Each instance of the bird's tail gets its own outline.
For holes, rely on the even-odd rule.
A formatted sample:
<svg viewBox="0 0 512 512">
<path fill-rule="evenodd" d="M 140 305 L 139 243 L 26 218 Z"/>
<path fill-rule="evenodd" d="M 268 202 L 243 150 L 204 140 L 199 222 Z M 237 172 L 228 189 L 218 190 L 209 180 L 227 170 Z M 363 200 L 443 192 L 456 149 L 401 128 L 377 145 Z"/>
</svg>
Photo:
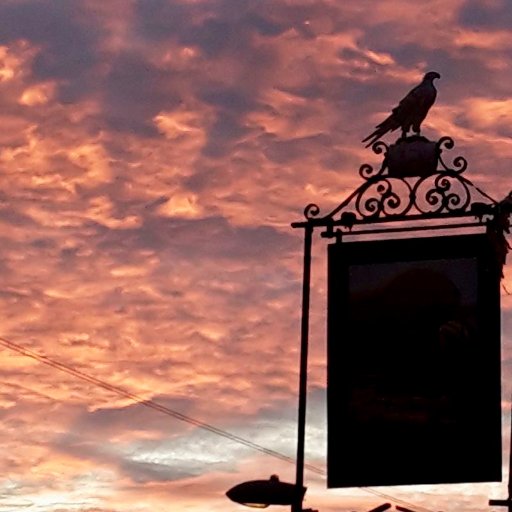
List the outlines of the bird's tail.
<svg viewBox="0 0 512 512">
<path fill-rule="evenodd" d="M 362 141 L 363 143 L 369 141 L 367 145 L 364 147 L 369 147 L 379 140 L 386 132 L 388 130 L 384 130 L 381 128 L 379 128 L 372 133 L 364 139 Z"/>
</svg>

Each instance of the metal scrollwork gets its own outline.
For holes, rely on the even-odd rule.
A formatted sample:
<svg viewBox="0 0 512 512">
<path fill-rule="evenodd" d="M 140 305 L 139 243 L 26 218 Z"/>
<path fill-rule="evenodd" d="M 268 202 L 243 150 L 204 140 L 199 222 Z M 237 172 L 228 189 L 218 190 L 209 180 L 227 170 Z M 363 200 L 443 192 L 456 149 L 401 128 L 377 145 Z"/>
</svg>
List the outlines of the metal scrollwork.
<svg viewBox="0 0 512 512">
<path fill-rule="evenodd" d="M 381 154 L 386 152 L 389 148 L 389 146 L 384 142 L 379 140 L 372 145 L 372 150 L 377 154 Z"/>
<path fill-rule="evenodd" d="M 364 180 L 369 180 L 378 176 L 382 176 L 385 172 L 387 165 L 387 161 L 385 157 L 380 168 L 376 170 L 371 165 L 367 164 L 362 164 L 359 169 L 359 174 Z M 385 143 L 381 141 L 376 141 L 372 146 L 372 150 L 377 154 L 386 154 L 389 148 Z"/>
<path fill-rule="evenodd" d="M 359 174 L 366 182 L 351 195 L 354 199 L 354 209 L 361 222 L 377 219 L 404 217 L 411 213 L 418 215 L 441 215 L 458 214 L 465 211 L 470 206 L 471 200 L 470 181 L 460 176 L 467 168 L 467 160 L 460 156 L 456 157 L 450 168 L 441 157 L 442 152 L 453 148 L 455 144 L 451 137 L 442 137 L 436 144 L 421 136 L 415 136 L 404 139 L 399 139 L 394 145 L 388 146 L 380 140 L 371 146 L 375 154 L 385 154 L 380 170 L 369 164 L 360 165 Z M 343 208 L 339 207 L 333 211 L 332 216 L 342 211 L 347 204 L 346 201 Z"/>
<path fill-rule="evenodd" d="M 385 160 L 382 165 L 379 169 L 374 169 L 371 165 L 367 164 L 363 164 L 360 166 L 359 173 L 362 178 L 366 180 L 369 180 L 378 176 L 382 176 L 385 172 L 386 166 Z"/>
<path fill-rule="evenodd" d="M 377 173 L 371 165 L 367 164 L 362 164 L 359 169 L 359 174 L 362 178 L 366 180 L 371 179 L 374 175 L 378 174 Z"/>
<path fill-rule="evenodd" d="M 424 214 L 443 213 L 456 213 L 465 211 L 471 200 L 471 193 L 466 183 L 456 174 L 441 172 L 435 175 L 419 180 L 414 187 L 414 205 L 419 212 Z"/>
<path fill-rule="evenodd" d="M 437 143 L 437 145 L 442 151 L 443 147 L 447 149 L 452 149 L 456 146 L 455 145 L 454 139 L 448 136 L 442 136 Z"/>
<path fill-rule="evenodd" d="M 304 216 L 308 219 L 313 219 L 318 216 L 320 212 L 320 208 L 315 204 L 313 203 L 309 203 L 304 210 Z"/>
<path fill-rule="evenodd" d="M 436 142 L 419 135 L 398 139 L 395 144 L 389 146 L 379 140 L 370 146 L 375 154 L 384 154 L 380 169 L 366 163 L 360 166 L 359 173 L 364 182 L 333 210 L 326 215 L 320 216 L 320 208 L 315 204 L 309 204 L 304 211 L 306 219 L 318 225 L 326 225 L 332 234 L 332 228 L 336 225 L 346 230 L 351 230 L 355 225 L 387 220 L 406 220 L 412 216 L 416 218 L 454 217 L 464 215 L 472 215 L 474 202 L 476 211 L 482 209 L 476 197 L 483 197 L 486 203 L 493 201 L 461 174 L 469 167 L 466 159 L 461 156 L 455 157 L 449 167 L 441 157 L 443 151 L 454 149 L 455 143 L 451 137 L 443 137 Z M 482 219 L 486 216 L 482 214 L 478 218 Z"/>
<path fill-rule="evenodd" d="M 448 171 L 460 174 L 464 172 L 467 168 L 468 164 L 467 160 L 463 156 L 458 156 L 453 160 L 452 167 L 448 167 L 441 157 L 443 147 L 447 149 L 452 149 L 456 145 L 451 137 L 443 137 L 438 141 L 437 145 L 439 153 L 439 157 L 438 158 L 439 162 L 445 171 Z"/>
<path fill-rule="evenodd" d="M 357 195 L 355 207 L 358 214 L 365 219 L 376 218 L 383 216 L 389 216 L 404 215 L 411 207 L 410 200 L 411 186 L 405 181 L 393 178 L 384 177 L 368 183 L 362 187 Z"/>
</svg>

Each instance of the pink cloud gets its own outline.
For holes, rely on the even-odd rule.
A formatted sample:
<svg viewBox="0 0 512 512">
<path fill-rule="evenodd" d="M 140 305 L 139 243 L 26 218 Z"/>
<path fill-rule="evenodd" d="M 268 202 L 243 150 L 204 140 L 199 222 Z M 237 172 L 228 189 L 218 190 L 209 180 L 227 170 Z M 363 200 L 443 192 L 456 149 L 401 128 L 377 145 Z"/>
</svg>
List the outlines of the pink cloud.
<svg viewBox="0 0 512 512">
<path fill-rule="evenodd" d="M 470 179 L 497 198 L 509 191 L 509 32 L 492 18 L 492 4 L 479 8 L 473 2 L 403 2 L 266 1 L 242 4 L 223 0 L 167 2 L 71 2 L 60 10 L 43 1 L 5 2 L 0 8 L 0 96 L 2 131 L 0 135 L 0 234 L 2 245 L 0 303 L 3 336 L 76 367 L 110 383 L 293 456 L 298 375 L 302 233 L 289 227 L 312 201 L 327 213 L 361 183 L 357 170 L 363 162 L 378 163 L 380 157 L 364 149 L 360 140 L 430 68 L 441 72 L 438 99 L 424 125 L 424 134 L 433 139 L 450 134 L 458 141 L 454 152 L 468 156 Z M 42 512 L 64 509 L 120 512 L 137 506 L 197 510 L 239 510 L 223 494 L 233 484 L 275 472 L 293 481 L 294 467 L 214 437 L 47 367 L 1 348 L 0 431 L 8 452 L 0 483 L 0 503 L 28 499 Z M 324 468 L 325 310 L 325 243 L 315 236 L 312 298 L 308 458 Z M 454 503 L 475 510 L 503 490 L 499 484 L 439 490 L 394 489 L 389 492 L 416 504 L 446 509 Z M 309 474 L 308 506 L 328 510 L 371 508 L 379 498 L 360 491 L 326 491 L 324 477 Z M 510 297 L 504 292 L 504 372 L 510 374 Z M 512 289 L 507 266 L 503 285 Z"/>
</svg>

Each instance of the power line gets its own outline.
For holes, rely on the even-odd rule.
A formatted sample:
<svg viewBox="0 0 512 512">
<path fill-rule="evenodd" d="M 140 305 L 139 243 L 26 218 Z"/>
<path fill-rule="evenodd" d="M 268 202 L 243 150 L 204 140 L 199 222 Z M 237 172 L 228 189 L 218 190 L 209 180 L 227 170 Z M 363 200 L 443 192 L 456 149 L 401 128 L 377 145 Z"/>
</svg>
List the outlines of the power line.
<svg viewBox="0 0 512 512">
<path fill-rule="evenodd" d="M 32 359 L 94 385 L 129 399 L 139 404 L 195 426 L 270 456 L 292 464 L 296 463 L 294 458 L 263 446 L 204 422 L 183 414 L 150 399 L 146 399 L 136 394 L 117 386 L 112 385 L 82 371 L 31 350 L 19 344 L 0 336 L 0 345 Z M 415 505 L 369 487 L 359 487 L 359 489 L 383 498 L 428 512 L 432 512 L 430 509 Z M 325 476 L 327 471 L 305 462 L 304 467 L 314 473 Z"/>
<path fill-rule="evenodd" d="M 53 368 L 69 374 L 75 377 L 114 393 L 129 399 L 139 404 L 195 426 L 228 439 L 289 463 L 295 463 L 295 459 L 273 450 L 264 447 L 258 444 L 226 431 L 205 422 L 195 419 L 156 402 L 150 399 L 146 399 L 136 394 L 119 387 L 110 384 L 77 369 L 48 357 L 37 353 L 29 349 L 0 336 L 0 344 L 23 355 L 36 360 Z M 319 474 L 324 475 L 326 471 L 309 464 L 304 465 L 311 471 Z"/>
</svg>

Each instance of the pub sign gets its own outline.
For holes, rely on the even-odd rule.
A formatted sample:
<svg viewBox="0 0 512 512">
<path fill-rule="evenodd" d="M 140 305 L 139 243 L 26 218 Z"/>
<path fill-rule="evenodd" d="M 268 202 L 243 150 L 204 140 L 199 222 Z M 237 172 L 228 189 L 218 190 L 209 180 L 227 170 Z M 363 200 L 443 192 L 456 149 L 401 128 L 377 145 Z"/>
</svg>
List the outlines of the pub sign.
<svg viewBox="0 0 512 512">
<path fill-rule="evenodd" d="M 500 267 L 496 259 L 492 240 L 485 232 L 460 235 L 403 239 L 337 242 L 328 246 L 328 487 L 344 487 L 501 481 L 500 308 Z"/>
</svg>

